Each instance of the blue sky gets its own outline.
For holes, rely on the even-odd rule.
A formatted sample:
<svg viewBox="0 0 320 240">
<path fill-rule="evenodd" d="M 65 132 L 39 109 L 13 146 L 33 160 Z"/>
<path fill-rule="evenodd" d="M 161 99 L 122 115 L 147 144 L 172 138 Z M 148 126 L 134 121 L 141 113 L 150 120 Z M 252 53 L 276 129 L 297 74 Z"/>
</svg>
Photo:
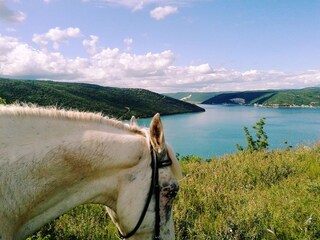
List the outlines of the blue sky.
<svg viewBox="0 0 320 240">
<path fill-rule="evenodd" d="M 144 0 L 0 0 L 0 76 L 30 79 L 47 79 L 59 81 L 92 83 L 107 86 L 144 88 L 158 92 L 248 90 L 261 89 L 298 88 L 320 85 L 320 0 Z"/>
</svg>

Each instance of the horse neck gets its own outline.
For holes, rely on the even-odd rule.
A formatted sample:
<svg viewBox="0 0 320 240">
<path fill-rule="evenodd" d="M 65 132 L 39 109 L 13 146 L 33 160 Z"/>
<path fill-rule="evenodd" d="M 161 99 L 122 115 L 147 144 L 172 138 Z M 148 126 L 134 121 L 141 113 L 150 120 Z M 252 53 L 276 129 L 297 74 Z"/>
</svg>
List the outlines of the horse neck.
<svg viewBox="0 0 320 240">
<path fill-rule="evenodd" d="M 139 160 L 149 152 L 145 138 L 141 135 L 107 126 L 102 126 L 98 124 L 80 123 L 75 123 L 63 121 L 47 120 L 47 124 L 42 120 L 25 121 L 25 127 L 17 124 L 16 128 L 10 128 L 14 137 L 16 131 L 27 138 L 17 140 L 28 146 L 17 150 L 16 155 L 20 157 L 8 165 L 1 164 L 3 172 L 8 172 L 1 176 L 14 191 L 8 198 L 14 196 L 11 200 L 3 198 L 5 204 L 10 201 L 16 206 L 7 206 L 6 212 L 14 216 L 18 216 L 16 220 L 12 219 L 13 223 L 20 226 L 15 230 L 22 238 L 49 221 L 78 205 L 85 203 L 102 203 L 114 209 L 116 199 L 118 182 L 124 175 L 129 173 L 131 168 L 139 164 Z M 13 179 L 9 176 L 19 168 L 19 178 Z M 40 131 L 28 131 L 33 128 Z M 29 144 L 28 139 L 34 140 Z M 31 143 L 37 142 L 36 147 Z M 37 186 L 36 190 L 33 186 Z"/>
</svg>

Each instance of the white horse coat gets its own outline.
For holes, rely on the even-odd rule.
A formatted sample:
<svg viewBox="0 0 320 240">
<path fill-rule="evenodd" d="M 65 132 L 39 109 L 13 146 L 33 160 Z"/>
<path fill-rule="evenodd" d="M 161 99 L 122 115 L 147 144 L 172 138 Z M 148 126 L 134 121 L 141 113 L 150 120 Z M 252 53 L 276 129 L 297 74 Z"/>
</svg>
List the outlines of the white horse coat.
<svg viewBox="0 0 320 240">
<path fill-rule="evenodd" d="M 164 142 L 163 129 L 159 114 L 154 117 L 150 127 L 150 133 L 134 124 L 130 126 L 97 114 L 59 110 L 52 108 L 39 108 L 31 106 L 18 106 L 0 105 L 0 240 L 23 239 L 29 236 L 45 224 L 69 210 L 81 204 L 88 203 L 98 203 L 106 205 L 109 213 L 121 233 L 128 233 L 135 227 L 145 203 L 151 181 L 150 154 L 150 142 L 159 155 L 172 159 L 173 165 L 160 170 L 160 183 L 162 187 L 177 188 L 177 178 L 181 174 L 179 166 L 173 152 Z M 161 206 L 161 239 L 174 239 L 173 221 L 171 211 L 172 199 L 167 198 L 162 193 Z M 139 230 L 131 239 L 152 239 L 154 224 L 154 199 L 150 205 L 146 216 Z"/>
</svg>

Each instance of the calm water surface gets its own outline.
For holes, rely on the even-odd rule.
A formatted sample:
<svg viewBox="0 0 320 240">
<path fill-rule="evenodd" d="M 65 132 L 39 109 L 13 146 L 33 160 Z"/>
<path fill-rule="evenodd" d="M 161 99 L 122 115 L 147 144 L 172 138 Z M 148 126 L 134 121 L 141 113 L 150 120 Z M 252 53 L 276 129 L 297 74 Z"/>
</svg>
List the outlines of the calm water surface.
<svg viewBox="0 0 320 240">
<path fill-rule="evenodd" d="M 203 113 L 197 113 L 166 116 L 161 117 L 165 130 L 165 137 L 167 142 L 181 155 L 198 155 L 207 158 L 214 156 L 220 156 L 227 153 L 233 153 L 237 151 L 235 145 L 239 144 L 246 147 L 245 136 L 243 130 L 244 125 L 250 128 L 252 136 L 256 133 L 252 130 L 252 126 L 264 116 L 266 120 L 265 130 L 269 138 L 270 149 L 285 148 L 289 145 L 296 146 L 300 144 L 309 145 L 320 140 L 320 109 L 298 108 L 264 108 L 247 106 L 200 105 L 207 110 Z M 150 119 L 138 119 L 138 125 L 149 126 Z"/>
</svg>

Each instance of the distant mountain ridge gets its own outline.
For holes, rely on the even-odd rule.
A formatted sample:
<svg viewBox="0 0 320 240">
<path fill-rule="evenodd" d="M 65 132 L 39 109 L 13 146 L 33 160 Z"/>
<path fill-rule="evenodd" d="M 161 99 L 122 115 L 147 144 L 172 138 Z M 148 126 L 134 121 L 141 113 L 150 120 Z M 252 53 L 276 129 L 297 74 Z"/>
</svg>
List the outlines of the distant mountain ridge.
<svg viewBox="0 0 320 240">
<path fill-rule="evenodd" d="M 201 92 L 197 93 L 185 92 L 166 94 L 169 96 L 181 99 L 185 99 L 185 101 L 203 100 L 197 103 L 208 104 L 214 104 L 237 105 L 254 105 L 272 107 L 320 107 L 320 87 L 312 87 L 310 88 L 299 89 L 281 90 L 268 90 L 252 91 L 230 92 L 213 92 L 203 93 Z M 192 98 L 193 95 L 197 97 Z"/>
<path fill-rule="evenodd" d="M 255 91 L 251 91 L 228 93 L 223 93 L 213 97 L 201 103 L 204 104 L 227 104 L 250 105 L 254 105 L 272 107 L 320 107 L 320 88 L 315 87 L 313 88 L 309 88 L 289 90 L 277 90 Z"/>
<path fill-rule="evenodd" d="M 268 90 L 270 91 L 249 91 L 241 92 L 225 93 L 219 94 L 207 100 L 202 102 L 204 104 L 231 104 L 250 105 L 256 103 L 261 104 L 275 94 L 276 94 L 276 91 Z"/>
<path fill-rule="evenodd" d="M 201 103 L 221 93 L 217 92 L 178 92 L 176 93 L 164 93 L 163 95 L 178 99 L 184 101 L 186 101 L 192 103 Z"/>
<path fill-rule="evenodd" d="M 34 103 L 43 106 L 55 106 L 68 109 L 72 108 L 84 111 L 101 112 L 106 115 L 119 119 L 129 119 L 133 114 L 137 117 L 149 117 L 158 112 L 162 115 L 174 114 L 206 111 L 198 106 L 143 89 L 118 88 L 112 87 L 105 87 L 97 85 L 80 83 L 71 83 L 36 80 L 21 80 L 0 78 L 0 97 L 5 100 L 7 104 L 17 101 L 27 103 Z"/>
</svg>

